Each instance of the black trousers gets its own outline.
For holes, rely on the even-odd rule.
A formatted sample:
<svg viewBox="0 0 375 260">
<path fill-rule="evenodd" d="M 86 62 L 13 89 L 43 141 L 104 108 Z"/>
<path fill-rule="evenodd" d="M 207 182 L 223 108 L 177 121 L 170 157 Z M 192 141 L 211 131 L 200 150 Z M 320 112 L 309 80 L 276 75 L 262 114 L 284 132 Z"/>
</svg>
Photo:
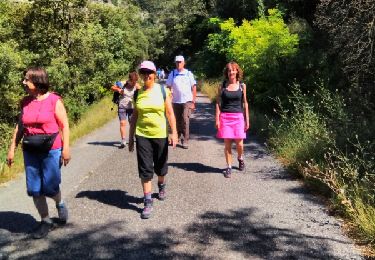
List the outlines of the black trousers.
<svg viewBox="0 0 375 260">
<path fill-rule="evenodd" d="M 136 136 L 136 146 L 138 166 L 139 177 L 144 180 L 152 179 L 154 173 L 159 176 L 164 176 L 167 174 L 168 168 L 167 162 L 168 158 L 168 138 L 147 138 L 139 136 Z"/>
</svg>

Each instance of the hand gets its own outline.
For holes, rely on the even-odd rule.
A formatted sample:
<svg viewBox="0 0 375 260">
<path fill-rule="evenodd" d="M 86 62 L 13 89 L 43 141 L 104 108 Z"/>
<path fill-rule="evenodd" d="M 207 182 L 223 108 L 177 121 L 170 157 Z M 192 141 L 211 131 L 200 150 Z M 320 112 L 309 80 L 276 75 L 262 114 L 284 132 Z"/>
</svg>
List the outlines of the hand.
<svg viewBox="0 0 375 260">
<path fill-rule="evenodd" d="M 220 129 L 220 121 L 218 120 L 217 119 L 215 125 L 216 129 Z"/>
<path fill-rule="evenodd" d="M 10 150 L 9 151 L 7 157 L 6 162 L 9 168 L 10 167 L 11 167 L 14 162 L 14 150 L 12 149 Z"/>
<path fill-rule="evenodd" d="M 196 106 L 195 107 L 195 102 L 192 102 L 190 108 L 190 109 L 195 110 Z"/>
<path fill-rule="evenodd" d="M 178 142 L 178 138 L 177 133 L 172 133 L 171 139 L 170 137 L 169 140 L 169 144 L 171 144 L 173 148 L 176 148 L 176 146 Z"/>
<path fill-rule="evenodd" d="M 134 138 L 129 138 L 128 147 L 129 152 L 133 152 L 134 150 Z"/>
<path fill-rule="evenodd" d="M 71 158 L 69 148 L 65 148 L 62 150 L 61 163 L 65 166 L 70 162 Z"/>
<path fill-rule="evenodd" d="M 245 129 L 243 130 L 247 131 L 250 127 L 250 126 L 249 122 L 246 122 L 245 125 Z"/>
</svg>

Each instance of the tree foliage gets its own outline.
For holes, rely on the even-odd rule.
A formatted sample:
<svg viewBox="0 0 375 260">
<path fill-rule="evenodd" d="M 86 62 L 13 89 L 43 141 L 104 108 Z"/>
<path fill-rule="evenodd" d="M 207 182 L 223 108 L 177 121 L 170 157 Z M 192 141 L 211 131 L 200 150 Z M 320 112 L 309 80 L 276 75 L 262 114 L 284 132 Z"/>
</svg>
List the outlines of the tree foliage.
<svg viewBox="0 0 375 260">
<path fill-rule="evenodd" d="M 0 116 L 1 140 L 7 140 L 10 136 L 8 131 L 12 128 L 19 112 L 18 102 L 25 93 L 21 83 L 22 73 L 29 66 L 44 66 L 49 73 L 53 90 L 62 95 L 70 118 L 73 122 L 77 121 L 88 105 L 102 97 L 105 93 L 104 85 L 126 75 L 129 70 L 134 69 L 141 59 L 147 57 L 149 50 L 149 35 L 144 33 L 143 20 L 140 9 L 128 1 L 122 1 L 122 5 L 117 6 L 84 0 L 69 0 L 64 1 L 42 0 L 21 2 L 11 1 L 0 1 L 0 97 L 3 101 L 0 105 Z"/>
<path fill-rule="evenodd" d="M 283 82 L 283 65 L 286 60 L 296 54 L 298 45 L 298 35 L 290 33 L 288 28 L 284 22 L 280 12 L 276 9 L 269 9 L 269 15 L 251 21 L 243 20 L 242 25 L 237 26 L 232 18 L 220 23 L 220 33 L 209 34 L 208 49 L 219 54 L 225 54 L 228 60 L 235 60 L 243 67 L 249 86 L 254 90 L 256 100 L 258 105 L 265 105 L 270 102 L 265 99 L 274 98 L 281 93 L 287 92 L 285 82 Z"/>
<path fill-rule="evenodd" d="M 322 0 L 318 6 L 315 23 L 328 37 L 330 44 L 328 51 L 333 57 L 338 56 L 338 61 L 345 77 L 349 80 L 351 85 L 350 92 L 351 97 L 354 101 L 355 106 L 359 105 L 361 111 L 368 115 L 373 115 L 375 108 L 375 90 L 374 92 L 375 79 L 375 2 L 371 0 L 338 1 Z"/>
</svg>

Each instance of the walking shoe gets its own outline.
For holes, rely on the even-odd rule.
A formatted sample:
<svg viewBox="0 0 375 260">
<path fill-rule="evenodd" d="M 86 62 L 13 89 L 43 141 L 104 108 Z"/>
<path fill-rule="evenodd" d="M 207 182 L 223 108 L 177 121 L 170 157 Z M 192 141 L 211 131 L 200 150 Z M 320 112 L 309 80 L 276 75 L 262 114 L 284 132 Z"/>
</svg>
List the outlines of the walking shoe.
<svg viewBox="0 0 375 260">
<path fill-rule="evenodd" d="M 63 224 L 65 224 L 67 222 L 68 218 L 68 210 L 65 203 L 64 202 L 61 204 L 56 205 L 56 206 L 58 213 L 59 221 Z"/>
<path fill-rule="evenodd" d="M 49 231 L 51 231 L 54 227 L 53 223 L 51 222 L 44 221 L 42 220 L 38 226 L 33 232 L 32 237 L 35 239 L 40 239 L 46 237 L 48 235 Z"/>
<path fill-rule="evenodd" d="M 227 178 L 231 178 L 231 173 L 232 169 L 231 168 L 227 168 L 224 172 L 224 177 Z"/>
<path fill-rule="evenodd" d="M 159 200 L 163 200 L 162 201 L 166 199 L 166 193 L 165 188 L 166 190 L 166 184 L 161 184 L 163 185 L 158 184 L 159 190 L 158 196 Z"/>
<path fill-rule="evenodd" d="M 150 218 L 152 211 L 153 207 L 153 203 L 152 199 L 145 199 L 144 202 L 144 208 L 141 214 L 141 218 L 143 219 L 147 219 Z"/>
<path fill-rule="evenodd" d="M 123 148 L 125 148 L 126 144 L 125 140 L 122 140 L 120 146 L 121 150 Z"/>
<path fill-rule="evenodd" d="M 184 149 L 188 149 L 188 142 L 183 140 L 181 140 L 183 150 Z"/>
<path fill-rule="evenodd" d="M 245 164 L 243 159 L 238 159 L 239 165 L 239 171 L 243 171 L 245 168 Z"/>
</svg>

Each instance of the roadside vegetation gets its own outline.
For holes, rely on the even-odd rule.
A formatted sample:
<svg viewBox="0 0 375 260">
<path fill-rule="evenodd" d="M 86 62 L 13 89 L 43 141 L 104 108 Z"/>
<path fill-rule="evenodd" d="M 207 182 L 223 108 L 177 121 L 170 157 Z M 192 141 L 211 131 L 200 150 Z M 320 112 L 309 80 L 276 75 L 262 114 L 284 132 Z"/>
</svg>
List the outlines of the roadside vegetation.
<svg viewBox="0 0 375 260">
<path fill-rule="evenodd" d="M 0 143 L 0 156 L 4 159 L 11 134 L 18 112 L 18 101 L 24 93 L 20 81 L 23 70 L 32 64 L 47 67 L 55 91 L 62 95 L 72 124 L 79 128 L 78 123 L 84 121 L 83 116 L 90 106 L 109 94 L 106 86 L 135 69 L 140 60 L 148 58 L 168 71 L 174 67 L 173 57 L 181 53 L 185 56 L 188 68 L 198 77 L 201 89 L 213 99 L 222 79 L 222 70 L 228 60 L 235 60 L 243 67 L 252 117 L 252 132 L 265 137 L 271 150 L 290 168 L 297 172 L 308 181 L 315 180 L 315 185 L 328 189 L 333 210 L 348 219 L 357 235 L 358 241 L 375 249 L 375 137 L 375 67 L 374 34 L 375 4 L 373 0 L 355 0 L 347 3 L 325 0 L 246 0 L 183 1 L 179 0 L 135 0 L 99 1 L 77 0 L 55 1 L 50 0 L 30 1 L 8 1 L 0 1 Z M 9 174 L 0 159 L 0 179 Z M 95 119 L 88 120 L 89 128 Z"/>
</svg>

